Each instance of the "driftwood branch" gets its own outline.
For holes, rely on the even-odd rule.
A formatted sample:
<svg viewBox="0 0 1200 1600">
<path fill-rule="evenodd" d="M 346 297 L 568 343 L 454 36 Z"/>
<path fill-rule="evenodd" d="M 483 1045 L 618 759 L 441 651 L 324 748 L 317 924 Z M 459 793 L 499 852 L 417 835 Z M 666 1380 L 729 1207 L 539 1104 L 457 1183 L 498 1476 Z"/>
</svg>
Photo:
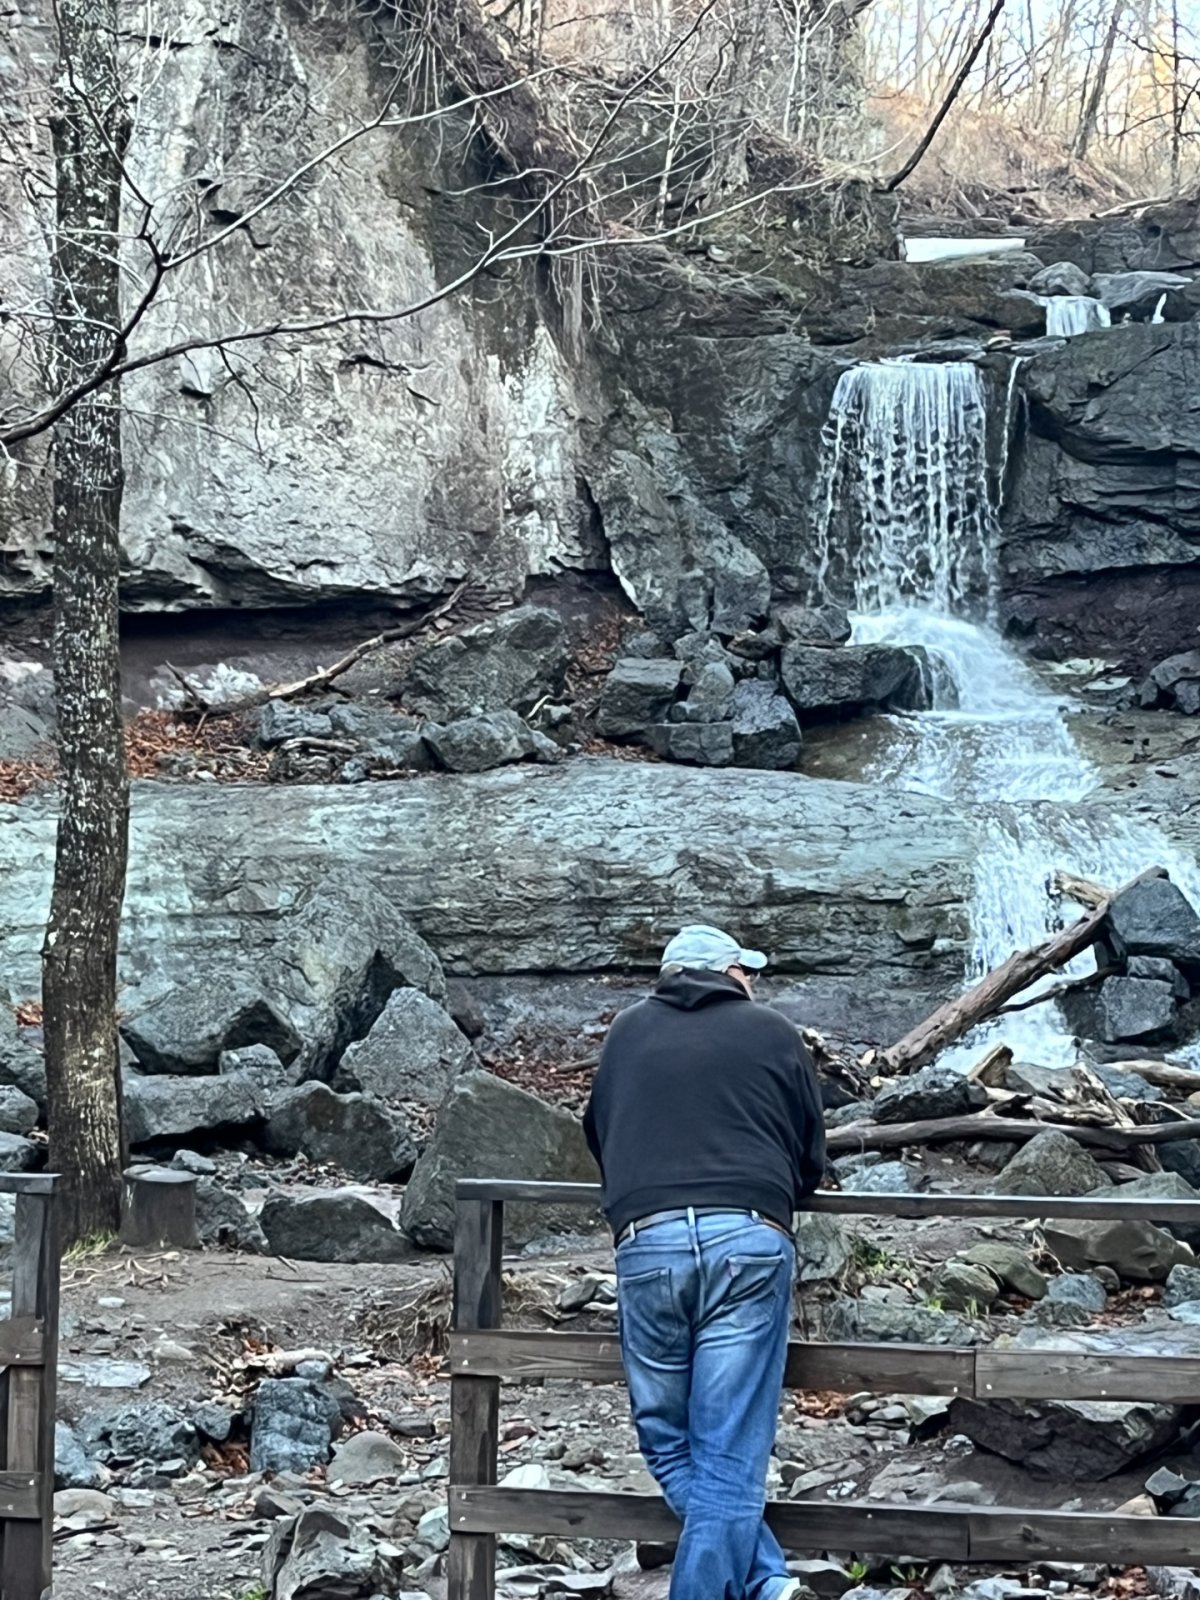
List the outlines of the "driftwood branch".
<svg viewBox="0 0 1200 1600">
<path fill-rule="evenodd" d="M 943 102 L 913 153 L 901 169 L 883 185 L 883 191 L 889 193 L 894 191 L 911 175 L 925 155 L 957 98 L 983 48 L 994 29 L 1004 7 L 1005 0 L 995 0 L 989 16 L 954 79 Z"/>
<path fill-rule="evenodd" d="M 1106 966 L 1091 974 L 1064 981 L 1024 1000 L 1010 1002 L 996 1008 L 994 1015 L 998 1016 L 1021 1012 L 1051 1001 L 1055 1001 L 1072 992 L 1094 986 L 1110 976 L 1118 974 L 1121 969 L 1113 966 Z"/>
<path fill-rule="evenodd" d="M 1135 1145 L 1157 1145 L 1200 1136 L 1200 1119 L 1184 1119 L 1176 1122 L 1138 1126 L 1102 1127 L 1078 1123 L 1058 1123 L 1002 1117 L 989 1110 L 950 1118 L 887 1124 L 864 1121 L 829 1130 L 825 1141 L 831 1155 L 870 1149 L 883 1150 L 915 1145 L 985 1139 L 1023 1142 L 1049 1130 L 1062 1133 L 1079 1142 L 1120 1153 Z"/>
<path fill-rule="evenodd" d="M 883 1053 L 882 1060 L 889 1071 L 902 1072 L 922 1067 L 977 1025 L 997 1015 L 1002 1008 L 1031 985 L 1061 968 L 1099 939 L 1111 900 L 1106 899 L 1069 927 L 1030 949 L 1015 953 L 964 994 L 948 1002 Z M 1119 894 L 1144 879 L 1164 875 L 1163 869 L 1155 867 L 1133 879 Z"/>
</svg>

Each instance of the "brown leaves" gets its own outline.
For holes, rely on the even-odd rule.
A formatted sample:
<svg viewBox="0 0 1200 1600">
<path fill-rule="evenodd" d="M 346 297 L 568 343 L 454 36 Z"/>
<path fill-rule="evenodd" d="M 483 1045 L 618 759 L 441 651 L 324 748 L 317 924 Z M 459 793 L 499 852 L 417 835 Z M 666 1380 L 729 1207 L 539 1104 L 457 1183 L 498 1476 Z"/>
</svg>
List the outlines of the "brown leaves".
<svg viewBox="0 0 1200 1600">
<path fill-rule="evenodd" d="M 6 760 L 0 762 L 0 803 L 14 803 L 53 782 L 55 771 L 53 764 L 39 761 Z"/>
<path fill-rule="evenodd" d="M 181 777 L 208 775 L 219 781 L 259 780 L 265 777 L 269 758 L 263 753 L 249 749 L 241 717 L 214 715 L 196 722 L 167 711 L 141 711 L 126 726 L 126 750 L 130 775 L 135 778 L 155 778 L 166 774 Z"/>
</svg>

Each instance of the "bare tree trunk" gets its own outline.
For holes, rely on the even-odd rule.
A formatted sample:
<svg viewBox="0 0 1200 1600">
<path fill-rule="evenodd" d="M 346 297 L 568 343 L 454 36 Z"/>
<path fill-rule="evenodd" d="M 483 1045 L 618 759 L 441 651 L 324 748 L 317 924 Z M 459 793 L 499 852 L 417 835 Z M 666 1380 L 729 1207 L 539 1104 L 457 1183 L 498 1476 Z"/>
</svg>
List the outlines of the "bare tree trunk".
<svg viewBox="0 0 1200 1600">
<path fill-rule="evenodd" d="M 1099 61 L 1081 120 L 1074 147 L 1074 155 L 1081 160 L 1086 157 L 1090 144 L 1097 131 L 1100 109 L 1107 86 L 1107 82 L 1117 36 L 1127 0 L 1115 0 Z"/>
<path fill-rule="evenodd" d="M 59 422 L 54 439 L 54 669 L 61 776 L 61 802 L 51 908 L 43 951 L 43 989 L 51 1162 L 64 1177 L 63 1241 L 116 1232 L 120 1218 L 122 1148 L 116 1019 L 117 946 L 127 858 L 128 790 L 122 721 L 118 627 L 119 521 L 123 484 L 118 388 L 113 384 L 84 399 Z M 54 363 L 60 388 L 88 374 L 111 348 L 113 331 L 120 325 L 118 239 L 126 119 L 120 93 L 117 54 L 117 0 L 58 0 L 59 52 L 53 134 L 57 186 Z"/>
<path fill-rule="evenodd" d="M 1171 187 L 1173 195 L 1179 195 L 1181 187 L 1182 124 L 1183 118 L 1183 101 L 1181 79 L 1180 25 L 1178 0 L 1172 0 L 1171 15 L 1172 49 L 1171 100 L 1172 104 L 1171 167 Z"/>
</svg>

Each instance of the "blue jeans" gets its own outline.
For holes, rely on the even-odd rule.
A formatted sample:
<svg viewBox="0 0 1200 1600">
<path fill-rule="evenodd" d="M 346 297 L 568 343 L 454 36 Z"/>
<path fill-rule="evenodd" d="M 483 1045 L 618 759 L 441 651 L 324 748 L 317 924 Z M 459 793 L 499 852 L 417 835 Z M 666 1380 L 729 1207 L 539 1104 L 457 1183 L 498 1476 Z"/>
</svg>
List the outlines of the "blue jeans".
<svg viewBox="0 0 1200 1600">
<path fill-rule="evenodd" d="M 617 1252 L 620 1336 L 635 1426 L 645 1462 L 683 1526 L 670 1586 L 670 1600 L 775 1600 L 788 1581 L 783 1551 L 763 1521 L 766 1475 L 774 1441 L 790 1321 L 794 1250 L 787 1236 L 743 1211 L 662 1222 L 620 1245 Z"/>
</svg>

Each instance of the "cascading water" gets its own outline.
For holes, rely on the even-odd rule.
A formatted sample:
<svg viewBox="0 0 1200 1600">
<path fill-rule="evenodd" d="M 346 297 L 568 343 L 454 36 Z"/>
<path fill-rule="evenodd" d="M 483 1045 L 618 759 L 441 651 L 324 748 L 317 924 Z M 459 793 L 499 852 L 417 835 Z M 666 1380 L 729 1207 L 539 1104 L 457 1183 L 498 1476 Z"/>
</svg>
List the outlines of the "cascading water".
<svg viewBox="0 0 1200 1600">
<path fill-rule="evenodd" d="M 885 642 L 924 648 L 931 664 L 932 710 L 894 721 L 893 738 L 870 772 L 871 779 L 980 807 L 985 843 L 976 860 L 968 978 L 974 979 L 1018 949 L 1040 941 L 1059 924 L 1052 874 L 1063 869 L 1108 885 L 1125 881 L 1150 864 L 1161 864 L 1190 896 L 1200 901 L 1200 872 L 1152 826 L 1134 824 L 1103 803 L 1066 814 L 1060 807 L 1093 795 L 1101 780 L 1069 732 L 1067 703 L 1051 693 L 988 623 L 995 569 L 996 521 L 989 489 L 986 380 L 972 364 L 894 361 L 852 368 L 839 379 L 826 429 L 818 507 L 818 580 L 823 593 L 852 598 L 855 643 Z M 1005 1039 L 1022 1058 L 1053 1066 L 1074 1060 L 1074 1046 L 1057 1008 L 1047 1004 L 990 1026 L 988 1036 Z M 976 1059 L 979 1037 L 963 1048 L 962 1059 Z M 1095 962 L 1086 955 L 1069 971 L 1092 970 Z"/>
<path fill-rule="evenodd" d="M 1053 336 L 1074 336 L 1085 332 L 1111 327 L 1111 317 L 1107 308 L 1098 300 L 1092 297 L 1067 295 L 1048 297 L 1044 302 L 1046 309 L 1046 333 Z"/>
</svg>

